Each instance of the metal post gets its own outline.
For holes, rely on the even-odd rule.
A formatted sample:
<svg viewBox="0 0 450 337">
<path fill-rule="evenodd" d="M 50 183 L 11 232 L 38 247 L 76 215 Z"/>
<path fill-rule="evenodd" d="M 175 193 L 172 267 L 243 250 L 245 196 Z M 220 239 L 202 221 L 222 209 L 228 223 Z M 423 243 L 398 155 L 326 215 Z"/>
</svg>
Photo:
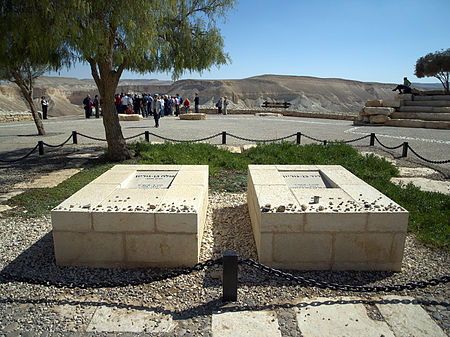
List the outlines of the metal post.
<svg viewBox="0 0 450 337">
<path fill-rule="evenodd" d="M 371 133 L 370 136 L 370 144 L 368 145 L 373 146 L 374 146 L 375 140 L 375 133 Z"/>
<path fill-rule="evenodd" d="M 226 144 L 226 131 L 223 131 L 222 134 L 222 144 Z"/>
<path fill-rule="evenodd" d="M 324 146 L 328 145 L 327 144 L 327 140 L 324 140 L 323 143 Z"/>
<path fill-rule="evenodd" d="M 404 142 L 403 144 L 402 157 L 407 157 L 408 145 L 409 147 L 408 142 Z"/>
<path fill-rule="evenodd" d="M 149 131 L 145 131 L 145 138 L 146 142 L 149 142 L 150 141 L 149 136 Z"/>
<path fill-rule="evenodd" d="M 38 141 L 39 155 L 43 155 L 44 153 L 44 142 L 42 141 Z"/>
<path fill-rule="evenodd" d="M 223 254 L 223 302 L 236 301 L 237 299 L 237 292 L 238 270 L 238 253 L 234 251 L 225 251 Z"/>
<path fill-rule="evenodd" d="M 73 144 L 77 144 L 77 133 L 76 131 L 72 131 L 72 134 Z"/>
<path fill-rule="evenodd" d="M 297 138 L 296 142 L 299 146 L 301 143 L 301 132 L 297 132 Z"/>
</svg>

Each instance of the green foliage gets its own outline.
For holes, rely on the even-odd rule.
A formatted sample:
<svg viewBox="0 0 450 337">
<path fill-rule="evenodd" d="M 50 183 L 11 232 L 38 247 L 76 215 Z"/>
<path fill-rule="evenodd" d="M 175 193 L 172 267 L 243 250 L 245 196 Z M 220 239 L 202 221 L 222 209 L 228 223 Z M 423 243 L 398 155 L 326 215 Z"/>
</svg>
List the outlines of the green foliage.
<svg viewBox="0 0 450 337">
<path fill-rule="evenodd" d="M 415 70 L 415 74 L 418 78 L 429 77 L 434 77 L 438 78 L 441 82 L 444 88 L 447 93 L 449 92 L 449 83 L 450 61 L 450 47 L 449 49 L 440 51 L 436 51 L 435 53 L 430 53 L 418 59 L 416 63 Z"/>
</svg>

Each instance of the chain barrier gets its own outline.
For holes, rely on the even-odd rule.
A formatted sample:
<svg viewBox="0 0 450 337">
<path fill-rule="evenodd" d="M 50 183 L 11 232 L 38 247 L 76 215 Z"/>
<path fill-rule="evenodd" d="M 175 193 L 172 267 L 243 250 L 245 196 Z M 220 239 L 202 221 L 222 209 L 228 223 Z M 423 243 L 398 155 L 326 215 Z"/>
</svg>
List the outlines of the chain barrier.
<svg viewBox="0 0 450 337">
<path fill-rule="evenodd" d="M 28 157 L 38 148 L 39 144 L 36 145 L 36 146 L 25 155 L 22 157 L 12 160 L 4 160 L 0 159 L 0 162 L 5 163 L 11 163 L 19 161 L 27 158 Z"/>
<path fill-rule="evenodd" d="M 391 147 L 385 145 L 381 143 L 382 142 L 378 139 L 379 138 L 375 136 L 375 140 L 383 147 L 387 149 L 388 149 L 392 150 L 397 149 L 403 146 L 403 143 L 397 146 Z"/>
<path fill-rule="evenodd" d="M 138 134 L 134 136 L 126 137 L 123 138 L 126 140 L 128 140 L 139 137 L 140 136 L 145 135 L 145 132 Z"/>
<path fill-rule="evenodd" d="M 293 134 L 283 137 L 271 139 L 261 140 L 255 139 L 251 139 L 238 136 L 228 133 L 227 132 L 227 136 L 229 136 L 240 140 L 249 141 L 260 143 L 270 142 L 274 142 L 287 139 L 293 137 L 297 135 L 295 134 Z"/>
<path fill-rule="evenodd" d="M 98 138 L 85 135 L 81 133 L 76 133 L 80 136 L 93 140 L 102 141 L 106 141 L 106 139 Z"/>
<path fill-rule="evenodd" d="M 19 275 L 14 275 L 4 272 L 4 271 L 0 273 L 0 283 L 11 282 L 18 282 L 37 285 L 48 286 L 53 286 L 57 288 L 78 288 L 82 289 L 91 288 L 110 288 L 132 286 L 136 286 L 157 281 L 161 281 L 172 278 L 197 272 L 209 267 L 222 264 L 222 257 L 214 259 L 210 259 L 204 262 L 195 264 L 193 267 L 184 267 L 172 270 L 166 273 L 158 275 L 153 275 L 143 280 L 110 281 L 94 282 L 85 283 L 45 280 Z"/>
<path fill-rule="evenodd" d="M 44 142 L 43 143 L 44 145 L 52 148 L 56 148 L 64 146 L 73 136 L 72 133 L 64 142 L 58 145 L 54 145 L 48 144 Z"/>
<path fill-rule="evenodd" d="M 435 286 L 439 284 L 445 284 L 450 282 L 450 275 L 447 275 L 440 278 L 435 278 L 425 281 L 410 282 L 405 284 L 399 285 L 400 284 L 389 286 L 358 286 L 318 281 L 300 276 L 296 276 L 292 274 L 261 264 L 251 259 L 239 259 L 239 263 L 253 267 L 265 273 L 279 277 L 296 283 L 303 286 L 306 285 L 326 289 L 356 292 L 389 292 L 407 290 L 413 290 L 417 288 L 424 288 L 430 286 Z"/>
<path fill-rule="evenodd" d="M 311 140 L 319 142 L 324 143 L 325 140 L 321 140 L 307 135 L 302 133 L 302 137 L 303 136 Z"/>
<path fill-rule="evenodd" d="M 217 137 L 221 135 L 221 133 L 218 133 L 214 135 L 207 137 L 198 139 L 190 140 L 179 140 L 173 139 L 155 134 L 150 132 L 149 134 L 161 139 L 174 142 L 187 142 L 185 143 L 192 142 L 198 142 L 208 140 Z"/>
<path fill-rule="evenodd" d="M 371 135 L 366 135 L 352 140 L 342 141 L 344 143 L 350 143 L 362 140 L 366 138 L 369 138 L 370 136 Z"/>
<path fill-rule="evenodd" d="M 437 161 L 429 160 L 418 154 L 413 148 L 408 145 L 408 147 L 414 155 L 415 155 L 419 158 L 427 162 L 435 164 L 443 164 L 448 163 L 450 162 L 450 158 L 449 160 Z"/>
</svg>

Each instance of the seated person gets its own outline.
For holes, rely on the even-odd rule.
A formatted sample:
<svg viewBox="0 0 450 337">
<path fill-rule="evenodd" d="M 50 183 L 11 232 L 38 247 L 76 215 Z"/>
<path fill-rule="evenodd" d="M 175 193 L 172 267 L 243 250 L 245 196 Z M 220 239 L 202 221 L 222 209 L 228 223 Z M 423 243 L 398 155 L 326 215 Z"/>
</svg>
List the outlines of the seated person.
<svg viewBox="0 0 450 337">
<path fill-rule="evenodd" d="M 407 93 L 411 93 L 411 87 L 410 89 L 411 82 L 406 78 L 408 77 L 404 77 L 404 81 L 403 85 L 397 85 L 392 91 L 400 90 L 399 91 L 399 93 L 402 94 Z"/>
</svg>

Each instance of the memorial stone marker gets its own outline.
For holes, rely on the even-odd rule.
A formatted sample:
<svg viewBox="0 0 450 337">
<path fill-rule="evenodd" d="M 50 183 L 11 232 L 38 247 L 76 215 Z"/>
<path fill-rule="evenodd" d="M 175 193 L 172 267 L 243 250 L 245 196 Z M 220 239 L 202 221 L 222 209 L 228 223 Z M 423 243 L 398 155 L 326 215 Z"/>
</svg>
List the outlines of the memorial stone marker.
<svg viewBox="0 0 450 337">
<path fill-rule="evenodd" d="M 291 269 L 334 270 L 390 270 L 399 271 L 401 267 L 408 220 L 408 212 L 400 206 L 366 183 L 339 165 L 249 165 L 248 182 L 248 204 L 259 261 L 274 267 Z"/>
<path fill-rule="evenodd" d="M 171 266 L 190 266 L 197 263 L 206 217 L 208 194 L 208 166 L 192 165 L 116 165 L 92 182 L 53 209 L 51 213 L 56 261 L 58 265 L 83 265 L 101 267 Z"/>
</svg>

